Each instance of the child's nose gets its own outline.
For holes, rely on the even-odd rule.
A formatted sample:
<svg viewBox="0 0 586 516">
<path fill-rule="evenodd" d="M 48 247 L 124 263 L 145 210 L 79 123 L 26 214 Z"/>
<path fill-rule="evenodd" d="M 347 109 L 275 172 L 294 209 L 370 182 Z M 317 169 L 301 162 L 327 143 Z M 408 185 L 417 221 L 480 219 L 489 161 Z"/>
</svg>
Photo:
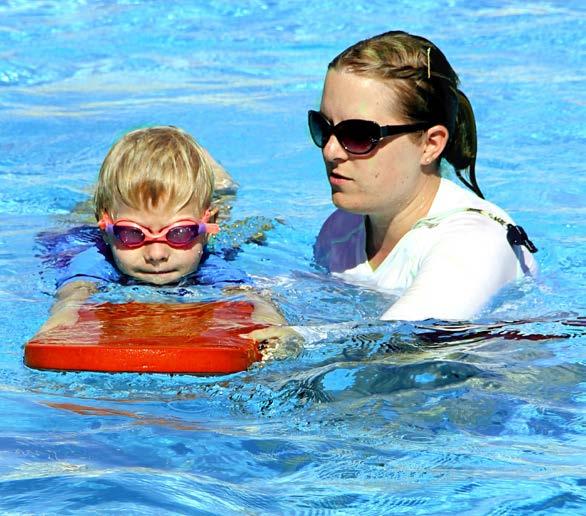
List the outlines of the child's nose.
<svg viewBox="0 0 586 516">
<path fill-rule="evenodd" d="M 155 264 L 165 262 L 168 260 L 170 253 L 170 249 L 168 245 L 163 243 L 152 243 L 144 246 L 144 257 L 146 262 L 150 264 Z"/>
</svg>

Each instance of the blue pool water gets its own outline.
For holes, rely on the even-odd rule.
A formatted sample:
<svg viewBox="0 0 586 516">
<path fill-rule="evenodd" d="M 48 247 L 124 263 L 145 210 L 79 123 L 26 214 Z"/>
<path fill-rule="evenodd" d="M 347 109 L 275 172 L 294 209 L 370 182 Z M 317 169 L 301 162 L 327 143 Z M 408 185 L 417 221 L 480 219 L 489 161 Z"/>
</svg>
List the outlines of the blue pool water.
<svg viewBox="0 0 586 516">
<path fill-rule="evenodd" d="M 581 0 L 434 0 L 306 1 L 266 0 L 184 2 L 0 1 L 0 310 L 0 512 L 10 514 L 126 513 L 141 514 L 586 514 L 586 252 L 586 180 L 584 175 L 586 10 Z M 323 334 L 296 358 L 263 364 L 244 373 L 216 378 L 155 375 L 62 374 L 29 370 L 22 365 L 22 347 L 47 317 L 53 292 L 35 240 L 41 230 L 65 230 L 87 220 L 72 211 L 88 197 L 101 160 L 112 142 L 126 130 L 149 124 L 174 124 L 191 131 L 242 184 L 232 209 L 232 219 L 269 220 L 274 224 L 264 245 L 244 244 L 236 262 L 270 290 L 292 324 L 312 326 Z M 321 223 L 332 209 L 319 153 L 310 142 L 305 125 L 305 111 L 318 105 L 322 78 L 329 59 L 359 38 L 398 28 L 431 37 L 451 59 L 476 110 L 479 129 L 479 181 L 487 197 L 509 211 L 525 227 L 540 250 L 541 275 L 538 282 L 511 286 L 498 297 L 476 326 L 452 329 L 377 322 L 375 316 L 389 299 L 321 276 L 311 265 L 311 247 Z"/>
</svg>

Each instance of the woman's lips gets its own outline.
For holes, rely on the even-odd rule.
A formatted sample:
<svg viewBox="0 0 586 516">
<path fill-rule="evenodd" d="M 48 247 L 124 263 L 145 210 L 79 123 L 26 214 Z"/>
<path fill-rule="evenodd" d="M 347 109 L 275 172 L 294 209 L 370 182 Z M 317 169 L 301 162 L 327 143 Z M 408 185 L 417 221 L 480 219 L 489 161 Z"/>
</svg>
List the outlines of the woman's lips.
<svg viewBox="0 0 586 516">
<path fill-rule="evenodd" d="M 330 172 L 328 177 L 329 181 L 332 186 L 336 185 L 336 186 L 345 184 L 351 180 L 350 178 L 334 172 Z"/>
</svg>

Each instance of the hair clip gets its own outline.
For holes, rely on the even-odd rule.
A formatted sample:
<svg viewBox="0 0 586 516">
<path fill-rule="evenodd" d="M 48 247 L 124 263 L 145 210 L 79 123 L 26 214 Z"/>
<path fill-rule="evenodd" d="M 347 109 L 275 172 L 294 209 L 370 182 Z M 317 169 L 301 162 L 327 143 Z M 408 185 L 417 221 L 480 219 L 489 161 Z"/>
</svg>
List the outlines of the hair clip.
<svg viewBox="0 0 586 516">
<path fill-rule="evenodd" d="M 430 79 L 431 77 L 431 68 L 430 59 L 431 47 L 428 47 L 427 50 L 427 78 Z"/>
</svg>

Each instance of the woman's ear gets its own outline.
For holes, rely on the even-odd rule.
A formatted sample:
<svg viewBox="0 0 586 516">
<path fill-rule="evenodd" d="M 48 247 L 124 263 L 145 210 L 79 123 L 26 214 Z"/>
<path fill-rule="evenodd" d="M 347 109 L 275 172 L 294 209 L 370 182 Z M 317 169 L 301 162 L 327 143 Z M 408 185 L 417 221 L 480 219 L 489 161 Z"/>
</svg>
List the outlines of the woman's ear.
<svg viewBox="0 0 586 516">
<path fill-rule="evenodd" d="M 428 129 L 426 133 L 421 161 L 421 165 L 428 165 L 437 160 L 441 155 L 447 144 L 449 137 L 449 133 L 446 127 L 442 125 L 435 125 Z"/>
</svg>

